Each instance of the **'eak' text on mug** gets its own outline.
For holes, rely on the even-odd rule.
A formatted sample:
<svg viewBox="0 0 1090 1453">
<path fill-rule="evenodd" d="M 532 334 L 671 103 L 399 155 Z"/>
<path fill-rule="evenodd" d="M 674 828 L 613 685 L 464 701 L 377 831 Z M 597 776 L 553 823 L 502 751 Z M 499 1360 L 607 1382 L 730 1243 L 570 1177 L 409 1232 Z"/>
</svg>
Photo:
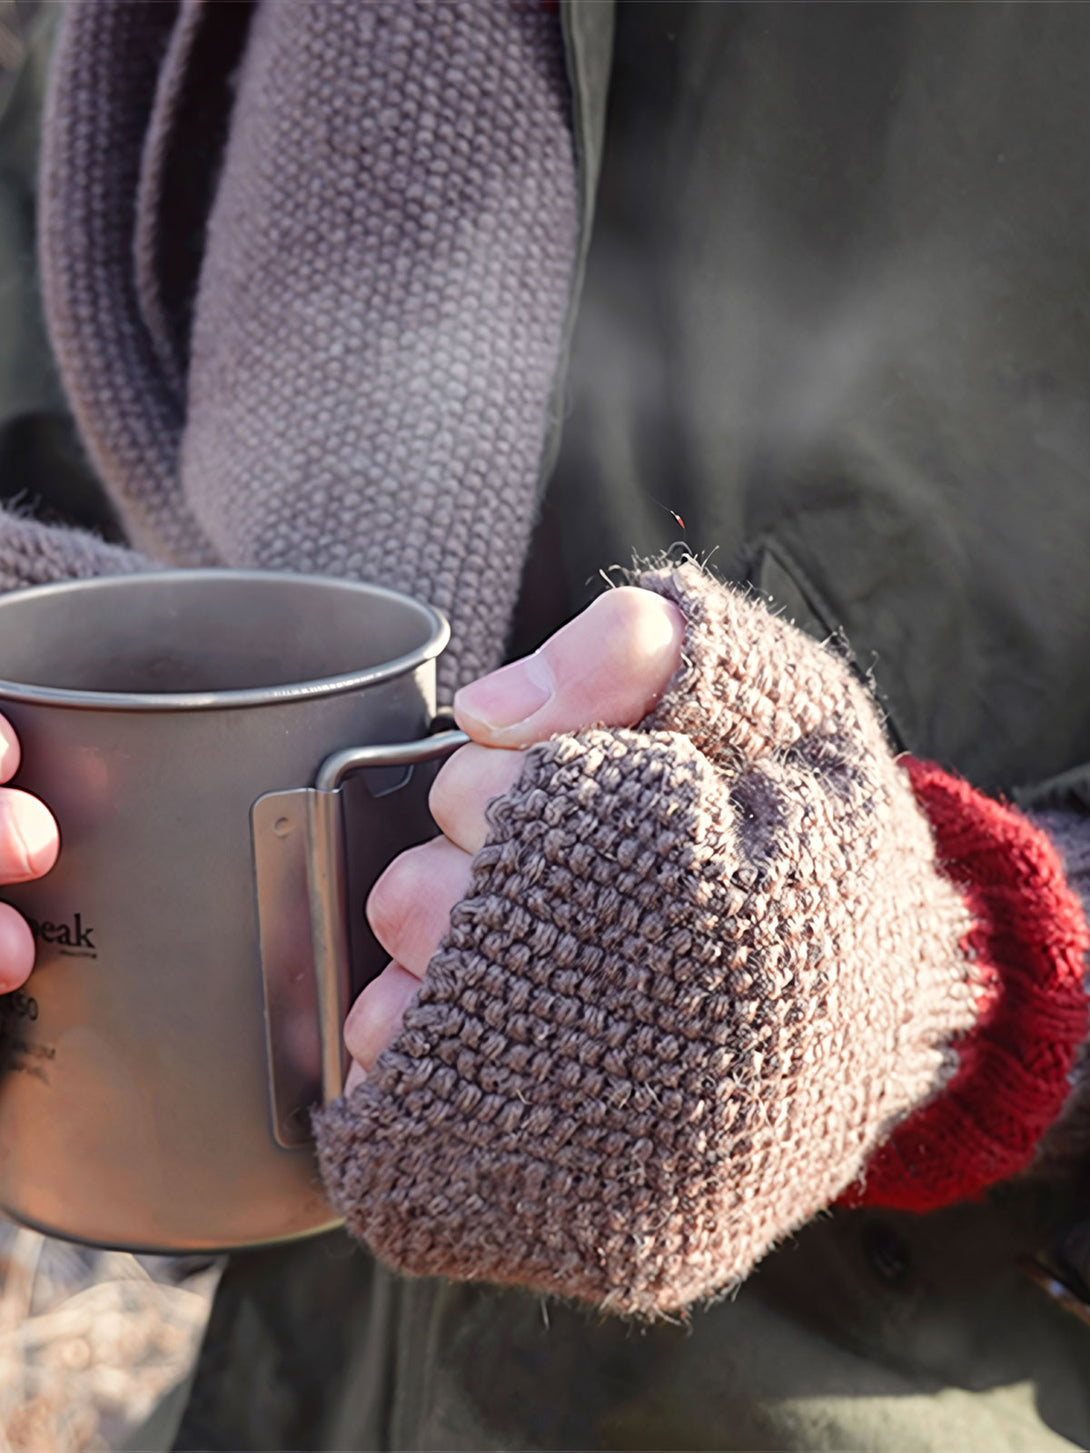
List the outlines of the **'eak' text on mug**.
<svg viewBox="0 0 1090 1453">
<path fill-rule="evenodd" d="M 83 914 L 77 910 L 66 922 L 55 923 L 51 920 L 39 921 L 27 915 L 26 920 L 36 941 L 57 946 L 59 952 L 90 958 L 98 958 L 97 944 L 91 938 L 96 929 L 85 924 Z"/>
</svg>

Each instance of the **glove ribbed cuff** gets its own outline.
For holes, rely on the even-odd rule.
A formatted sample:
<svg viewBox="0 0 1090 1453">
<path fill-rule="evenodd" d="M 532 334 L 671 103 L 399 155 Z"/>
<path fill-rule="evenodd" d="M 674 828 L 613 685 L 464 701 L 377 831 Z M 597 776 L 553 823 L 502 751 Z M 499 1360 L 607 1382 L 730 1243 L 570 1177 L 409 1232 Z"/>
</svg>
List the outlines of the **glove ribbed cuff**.
<svg viewBox="0 0 1090 1453">
<path fill-rule="evenodd" d="M 1088 1004 L 1082 978 L 1090 937 L 1079 900 L 1067 883 L 1059 855 L 1045 834 L 1016 809 L 991 799 L 935 765 L 907 757 L 900 759 L 933 830 L 940 872 L 959 888 L 974 923 L 961 947 L 979 973 L 978 1022 L 953 1044 L 960 1067 L 940 1095 L 905 1119 L 871 1157 L 860 1181 L 841 1198 L 841 1204 L 883 1206 L 922 1213 L 982 1193 L 987 1187 L 1024 1169 L 1032 1161 L 1039 1139 L 1058 1116 L 1069 1093 L 1071 1072 L 1088 1030 Z"/>
</svg>

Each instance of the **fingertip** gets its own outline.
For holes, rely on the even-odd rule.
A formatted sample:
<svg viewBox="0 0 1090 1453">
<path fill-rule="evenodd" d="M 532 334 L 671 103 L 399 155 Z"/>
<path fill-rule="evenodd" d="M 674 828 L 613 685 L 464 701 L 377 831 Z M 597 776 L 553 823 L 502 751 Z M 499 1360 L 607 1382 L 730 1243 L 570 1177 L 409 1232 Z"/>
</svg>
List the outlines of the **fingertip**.
<svg viewBox="0 0 1090 1453">
<path fill-rule="evenodd" d="M 420 987 L 419 979 L 396 962 L 390 962 L 378 976 L 365 986 L 348 1013 L 343 1032 L 344 1044 L 351 1058 L 365 1073 L 372 1069 L 380 1053 L 391 1043 L 400 1027 L 405 1009 Z"/>
<path fill-rule="evenodd" d="M 46 804 L 33 795 L 16 788 L 0 789 L 0 876 L 5 881 L 20 881 L 42 877 L 54 866 L 58 856 L 60 845 L 57 823 Z"/>
<path fill-rule="evenodd" d="M 21 759 L 21 747 L 17 736 L 11 724 L 4 716 L 0 715 L 0 783 L 7 782 L 17 772 Z"/>
<path fill-rule="evenodd" d="M 0 993 L 6 993 L 20 988 L 33 969 L 35 957 L 35 945 L 33 936 L 27 922 L 11 905 L 0 902 Z"/>
</svg>

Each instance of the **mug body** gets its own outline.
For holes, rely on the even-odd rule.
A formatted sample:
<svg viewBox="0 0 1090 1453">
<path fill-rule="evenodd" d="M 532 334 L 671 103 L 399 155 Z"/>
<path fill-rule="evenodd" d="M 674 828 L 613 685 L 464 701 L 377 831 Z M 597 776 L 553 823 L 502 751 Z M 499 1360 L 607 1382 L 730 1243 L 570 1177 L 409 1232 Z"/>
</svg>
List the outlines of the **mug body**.
<svg viewBox="0 0 1090 1453">
<path fill-rule="evenodd" d="M 434 710 L 434 658 L 445 642 L 445 622 L 420 603 L 381 589 L 316 578 L 252 572 L 187 571 L 108 579 L 21 592 L 0 600 L 0 710 L 15 726 L 24 753 L 14 784 L 43 798 L 59 822 L 62 847 L 57 864 L 44 879 L 2 891 L 31 922 L 37 943 L 36 967 L 23 991 L 0 1000 L 0 1205 L 17 1220 L 72 1239 L 133 1249 L 182 1251 L 257 1245 L 313 1233 L 333 1224 L 309 1144 L 286 1148 L 273 1134 L 250 822 L 250 806 L 265 793 L 310 786 L 324 757 L 342 748 L 425 735 Z M 352 830 L 371 876 L 403 846 L 427 834 L 419 784 L 384 794 L 354 792 Z M 357 869 L 352 885 L 354 991 L 384 962 L 362 922 L 366 883 Z M 305 1014 L 289 1030 L 309 1054 L 316 1030 Z M 305 935 L 307 924 L 286 920 L 284 933 Z"/>
</svg>

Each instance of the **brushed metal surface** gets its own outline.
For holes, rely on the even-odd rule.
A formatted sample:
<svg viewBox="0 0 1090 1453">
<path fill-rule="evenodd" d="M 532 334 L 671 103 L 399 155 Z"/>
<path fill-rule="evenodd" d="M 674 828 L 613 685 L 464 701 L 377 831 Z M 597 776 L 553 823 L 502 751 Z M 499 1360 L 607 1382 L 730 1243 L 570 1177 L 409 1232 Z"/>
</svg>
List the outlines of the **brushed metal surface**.
<svg viewBox="0 0 1090 1453">
<path fill-rule="evenodd" d="M 345 749 L 424 738 L 434 713 L 434 657 L 446 642 L 445 622 L 417 601 L 352 583 L 254 572 L 191 571 L 81 582 L 0 597 L 0 708 L 18 732 L 24 753 L 15 784 L 47 801 L 60 826 L 62 848 L 56 868 L 37 882 L 5 888 L 3 896 L 34 922 L 37 964 L 23 992 L 0 999 L 0 1206 L 17 1219 L 95 1245 L 176 1252 L 257 1245 L 316 1232 L 333 1223 L 309 1143 L 280 1144 L 270 1113 L 266 997 L 256 902 L 251 807 L 266 794 L 310 791 L 325 760 Z M 344 848 L 344 936 L 333 947 L 349 977 L 324 1004 L 326 1019 L 385 962 L 362 916 L 368 885 L 397 850 L 430 835 L 425 777 L 376 799 L 362 774 L 346 780 L 336 797 Z M 292 970 L 278 987 L 298 1012 L 280 1016 L 321 1071 L 321 999 L 314 973 Z M 312 964 L 312 878 L 306 878 L 307 914 L 298 895 L 280 956 L 287 966 L 296 952 Z M 331 1089 L 336 1036 L 327 1023 L 325 1079 Z"/>
</svg>

